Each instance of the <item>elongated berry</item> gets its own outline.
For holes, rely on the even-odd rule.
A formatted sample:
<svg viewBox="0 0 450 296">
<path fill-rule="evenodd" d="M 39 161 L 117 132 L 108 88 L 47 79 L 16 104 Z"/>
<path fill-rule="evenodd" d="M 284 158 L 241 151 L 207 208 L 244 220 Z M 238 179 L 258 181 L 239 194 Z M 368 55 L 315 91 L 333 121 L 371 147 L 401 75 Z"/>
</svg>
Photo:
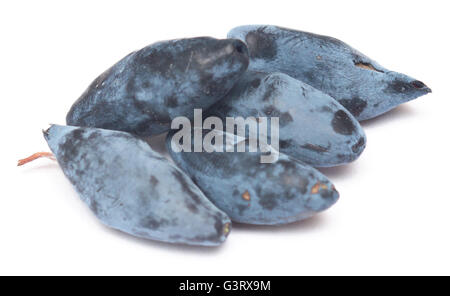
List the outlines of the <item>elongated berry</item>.
<svg viewBox="0 0 450 296">
<path fill-rule="evenodd" d="M 132 53 L 128 55 L 97 78 L 74 104 L 68 114 L 66 120 L 68 125 L 90 127 L 124 131 L 143 136 L 149 136 L 159 134 L 169 130 L 172 119 L 178 116 L 192 117 L 194 108 L 206 109 L 218 101 L 226 94 L 245 71 L 249 63 L 247 50 L 245 44 L 238 40 L 232 39 L 219 40 L 207 37 L 183 39 L 159 42 Z"/>
<path fill-rule="evenodd" d="M 167 147 L 175 163 L 189 175 L 207 197 L 219 208 L 229 215 L 232 221 L 249 224 L 268 225 L 278 225 L 303 220 L 329 208 L 338 200 L 339 195 L 334 186 L 326 177 L 316 170 L 293 158 L 280 154 L 277 161 L 273 163 L 261 163 L 261 151 L 253 153 L 249 152 L 227 152 L 223 149 L 216 152 L 176 152 L 180 147 L 176 141 L 172 141 L 177 131 L 172 131 L 167 138 Z M 204 138 L 212 131 L 216 142 L 222 137 L 221 143 L 232 143 L 235 151 L 241 140 L 232 141 L 233 135 L 217 131 L 203 130 Z M 246 150 L 249 151 L 248 141 L 241 139 L 246 142 Z"/>
<path fill-rule="evenodd" d="M 87 128 L 53 125 L 44 134 L 49 146 L 56 158 L 64 173 L 74 186 L 81 198 L 103 224 L 135 236 L 153 240 L 194 245 L 213 246 L 221 244 L 226 238 L 231 228 L 229 217 L 212 204 L 185 174 L 159 154 L 153 151 L 147 143 L 128 133 L 92 128 Z"/>
<path fill-rule="evenodd" d="M 231 30 L 227 36 L 240 39 L 247 44 L 251 61 L 249 69 L 257 71 L 270 72 L 283 72 L 312 86 L 331 96 L 350 111 L 359 120 L 364 120 L 376 117 L 392 109 L 401 104 L 432 92 L 425 84 L 415 79 L 400 73 L 388 70 L 379 64 L 343 42 L 333 38 L 290 29 L 273 26 L 252 25 L 238 27 Z"/>
</svg>

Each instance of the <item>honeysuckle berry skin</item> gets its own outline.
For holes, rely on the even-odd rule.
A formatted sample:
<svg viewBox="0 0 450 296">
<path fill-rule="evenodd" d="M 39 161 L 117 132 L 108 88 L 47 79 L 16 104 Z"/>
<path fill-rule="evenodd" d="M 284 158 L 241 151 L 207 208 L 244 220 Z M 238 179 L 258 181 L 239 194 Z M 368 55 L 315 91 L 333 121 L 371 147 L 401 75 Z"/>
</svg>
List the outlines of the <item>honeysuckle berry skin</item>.
<svg viewBox="0 0 450 296">
<path fill-rule="evenodd" d="M 74 186 L 79 195 L 101 222 L 108 226 L 141 238 L 172 243 L 207 246 L 215 246 L 223 243 L 232 227 L 228 216 L 214 206 L 184 173 L 163 157 L 152 150 L 147 143 L 128 133 L 92 128 L 87 128 L 53 125 L 43 134 L 64 173 Z"/>
<path fill-rule="evenodd" d="M 124 131 L 143 136 L 149 136 L 163 133 L 169 130 L 172 119 L 179 116 L 193 117 L 193 108 L 206 109 L 215 103 L 224 96 L 247 69 L 249 61 L 247 48 L 243 42 L 235 39 L 225 39 L 221 40 L 208 37 L 197 37 L 199 38 L 182 39 L 158 42 L 128 55 L 97 78 L 74 104 L 66 117 L 67 124 L 73 126 L 95 127 L 99 128 Z"/>
<path fill-rule="evenodd" d="M 176 132 L 172 131 L 168 135 L 166 142 L 168 150 L 174 161 L 195 183 L 210 200 L 220 209 L 227 213 L 233 222 L 260 225 L 281 225 L 306 219 L 332 206 L 338 200 L 339 195 L 332 183 L 323 175 L 313 168 L 281 153 L 276 163 L 260 163 L 261 152 L 176 152 L 172 147 L 172 138 Z"/>
<path fill-rule="evenodd" d="M 360 121 L 370 119 L 385 113 L 399 105 L 432 92 L 430 88 L 420 81 L 400 73 L 388 70 L 376 62 L 341 41 L 334 38 L 274 26 L 256 25 L 236 27 L 229 32 L 228 37 L 240 39 L 246 43 L 249 51 L 250 59 L 250 70 L 269 72 L 283 72 L 316 88 L 332 97 L 345 107 Z"/>
<path fill-rule="evenodd" d="M 216 116 L 225 121 L 225 117 L 253 117 L 257 120 L 261 117 L 279 117 L 279 146 L 280 152 L 291 156 L 315 167 L 330 167 L 345 164 L 356 160 L 362 153 L 366 145 L 366 136 L 358 121 L 341 105 L 328 95 L 302 82 L 282 73 L 265 73 L 248 71 L 232 89 L 225 98 L 211 108 L 208 112 L 208 116 Z"/>
</svg>

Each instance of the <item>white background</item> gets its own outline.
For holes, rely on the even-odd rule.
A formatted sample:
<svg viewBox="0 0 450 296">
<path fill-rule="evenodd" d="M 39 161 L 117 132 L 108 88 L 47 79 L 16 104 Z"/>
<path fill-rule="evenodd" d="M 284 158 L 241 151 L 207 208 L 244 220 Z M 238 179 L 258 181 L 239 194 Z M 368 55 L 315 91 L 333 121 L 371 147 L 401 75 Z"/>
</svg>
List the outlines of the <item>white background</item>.
<svg viewBox="0 0 450 296">
<path fill-rule="evenodd" d="M 450 259 L 449 116 L 450 109 L 449 94 L 449 8 L 446 1 L 338 1 L 202 1 L 110 1 L 2 1 L 0 5 L 0 81 L 2 138 L 1 143 L 0 232 L 0 275 L 42 274 L 65 275 L 382 275 L 450 275 Z M 56 163 L 44 158 L 19 169 L 15 161 L 38 151 L 49 151 L 40 131 L 51 123 L 64 124 L 66 112 L 93 79 L 129 52 L 159 40 L 208 35 L 224 39 L 229 29 L 242 24 L 273 24 L 333 36 L 346 42 L 390 69 L 403 72 L 425 82 L 433 89 L 433 93 L 398 108 L 382 117 L 363 124 L 368 137 L 368 147 L 360 159 L 350 166 L 321 170 L 333 180 L 341 194 L 341 199 L 334 207 L 309 221 L 281 227 L 235 226 L 227 241 L 222 247 L 210 249 L 167 245 L 133 238 L 102 226 L 80 200 Z"/>
</svg>

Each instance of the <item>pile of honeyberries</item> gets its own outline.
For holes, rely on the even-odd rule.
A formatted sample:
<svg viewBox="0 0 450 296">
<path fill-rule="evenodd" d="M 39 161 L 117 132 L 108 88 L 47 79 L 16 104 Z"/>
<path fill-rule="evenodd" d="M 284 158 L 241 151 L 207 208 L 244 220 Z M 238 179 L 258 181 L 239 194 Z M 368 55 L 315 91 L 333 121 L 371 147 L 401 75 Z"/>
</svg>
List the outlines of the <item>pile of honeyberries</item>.
<svg viewBox="0 0 450 296">
<path fill-rule="evenodd" d="M 39 153 L 19 162 L 23 164 L 42 156 L 54 157 L 83 200 L 104 224 L 135 236 L 172 243 L 211 246 L 222 244 L 230 232 L 232 222 L 263 225 L 280 225 L 302 220 L 327 209 L 338 200 L 339 195 L 332 183 L 315 168 L 343 165 L 358 159 L 366 145 L 366 135 L 358 122 L 376 117 L 403 103 L 431 92 L 425 84 L 403 74 L 390 71 L 337 39 L 274 26 L 251 25 L 238 27 L 230 31 L 227 40 L 204 37 L 158 42 L 126 56 L 94 80 L 72 107 L 67 115 L 67 126 L 53 125 L 43 133 L 52 153 Z M 237 137 L 216 123 L 242 117 L 249 126 L 258 125 L 260 137 L 264 118 L 278 124 L 269 126 L 267 120 L 266 147 L 252 151 L 249 131 Z M 195 111 L 201 110 L 212 121 L 203 125 L 189 125 L 188 134 L 181 142 L 177 134 L 181 129 L 173 129 L 174 119 L 184 117 L 188 123 L 194 119 Z M 165 133 L 170 160 L 151 148 L 145 139 Z M 195 148 L 196 137 L 209 138 L 214 149 Z M 261 161 L 267 155 L 277 155 L 270 161 Z M 224 151 L 216 148 L 221 145 L 228 148 Z"/>
</svg>

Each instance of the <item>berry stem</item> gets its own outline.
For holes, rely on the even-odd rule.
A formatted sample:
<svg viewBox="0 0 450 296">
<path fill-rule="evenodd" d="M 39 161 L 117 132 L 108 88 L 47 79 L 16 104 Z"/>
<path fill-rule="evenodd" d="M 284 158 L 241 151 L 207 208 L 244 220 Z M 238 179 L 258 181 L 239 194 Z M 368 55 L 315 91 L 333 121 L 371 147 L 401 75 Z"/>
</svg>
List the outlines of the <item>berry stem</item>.
<svg viewBox="0 0 450 296">
<path fill-rule="evenodd" d="M 21 166 L 33 161 L 40 158 L 44 157 L 48 158 L 52 160 L 56 160 L 53 154 L 49 152 L 38 152 L 24 159 L 19 160 L 18 162 L 18 166 Z"/>
</svg>

